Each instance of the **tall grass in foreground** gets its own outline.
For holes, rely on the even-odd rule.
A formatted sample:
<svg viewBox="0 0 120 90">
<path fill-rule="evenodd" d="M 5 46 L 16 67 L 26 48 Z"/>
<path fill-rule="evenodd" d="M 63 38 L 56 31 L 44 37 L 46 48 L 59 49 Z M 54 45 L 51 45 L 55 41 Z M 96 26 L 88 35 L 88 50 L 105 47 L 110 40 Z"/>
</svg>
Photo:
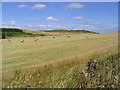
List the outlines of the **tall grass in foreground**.
<svg viewBox="0 0 120 90">
<path fill-rule="evenodd" d="M 116 71 L 117 71 L 117 60 L 119 59 L 115 58 L 115 60 L 116 60 L 114 65 L 110 64 L 106 58 L 110 56 L 118 53 L 117 51 L 117 47 L 111 47 L 113 46 L 106 48 L 105 50 L 101 49 L 99 49 L 93 52 L 93 51 L 87 53 L 82 55 L 80 55 L 69 60 L 65 59 L 65 60 L 56 61 L 38 66 L 34 68 L 24 69 L 14 69 L 16 70 L 12 73 L 4 73 L 3 80 L 3 88 L 8 88 L 12 87 L 17 88 L 24 88 L 28 85 L 31 85 L 31 87 L 36 88 L 67 88 L 86 87 L 90 87 L 88 88 L 95 87 L 108 87 L 112 85 L 113 81 L 112 77 L 116 78 L 117 80 L 118 75 Z M 101 65 L 99 70 L 95 72 L 95 76 L 87 75 L 85 74 L 87 68 L 86 66 L 88 61 L 92 59 L 101 60 L 103 60 L 102 65 Z M 111 87 L 119 87 L 116 85 L 117 81 L 114 86 Z M 108 84 L 100 85 L 104 82 Z M 112 78 L 112 81 L 105 81 L 107 80 L 111 80 Z M 113 76 L 110 75 L 114 72 Z M 108 70 L 106 66 L 106 65 L 108 65 Z M 106 71 L 110 71 L 108 72 L 106 74 Z M 115 66 L 114 68 L 112 67 Z M 107 83 L 111 83 L 109 84 Z"/>
</svg>

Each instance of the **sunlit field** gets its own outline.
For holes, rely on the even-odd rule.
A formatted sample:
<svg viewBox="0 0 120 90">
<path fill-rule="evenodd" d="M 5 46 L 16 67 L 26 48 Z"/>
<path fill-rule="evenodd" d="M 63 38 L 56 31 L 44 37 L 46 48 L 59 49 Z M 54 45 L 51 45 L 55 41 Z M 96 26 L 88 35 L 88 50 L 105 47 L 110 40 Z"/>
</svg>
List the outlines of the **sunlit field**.
<svg viewBox="0 0 120 90">
<path fill-rule="evenodd" d="M 52 37 L 54 36 L 41 36 L 35 37 L 39 40 L 35 41 L 34 41 L 33 37 L 17 37 L 13 39 L 15 40 L 8 41 L 8 39 L 3 39 L 2 42 L 2 60 L 3 80 L 3 87 L 24 87 L 29 84 L 33 87 L 60 87 L 60 83 L 55 86 L 49 86 L 45 85 L 41 86 L 40 83 L 46 83 L 44 82 L 55 80 L 66 75 L 66 74 L 71 72 L 72 68 L 74 69 L 75 67 L 79 68 L 80 72 L 86 69 L 87 62 L 92 59 L 101 60 L 105 59 L 106 58 L 111 55 L 119 53 L 118 52 L 118 33 L 90 34 L 89 35 L 87 39 L 87 34 L 75 33 L 71 34 L 69 34 L 70 38 L 68 38 L 68 35 L 55 36 L 55 38 Z M 22 44 L 21 40 L 25 40 Z M 19 77 L 19 80 L 16 79 Z M 38 73 L 40 73 L 40 77 L 39 75 Z M 28 79 L 27 81 L 27 77 L 29 77 Z M 36 74 L 34 73 L 37 72 Z"/>
</svg>

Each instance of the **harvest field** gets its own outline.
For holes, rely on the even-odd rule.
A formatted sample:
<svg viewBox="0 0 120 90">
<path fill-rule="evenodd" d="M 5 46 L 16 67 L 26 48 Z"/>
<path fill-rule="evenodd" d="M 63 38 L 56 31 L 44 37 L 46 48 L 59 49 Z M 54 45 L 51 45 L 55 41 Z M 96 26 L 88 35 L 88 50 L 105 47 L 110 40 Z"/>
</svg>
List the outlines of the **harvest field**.
<svg viewBox="0 0 120 90">
<path fill-rule="evenodd" d="M 10 86 L 17 87 L 24 87 L 29 84 L 33 87 L 41 87 L 40 85 L 40 81 L 42 82 L 46 82 L 51 80 L 50 77 L 55 80 L 59 78 L 64 76 L 67 72 L 70 72 L 72 68 L 77 67 L 81 70 L 81 71 L 86 69 L 87 62 L 91 60 L 91 59 L 102 60 L 106 58 L 111 55 L 119 53 L 118 52 L 118 33 L 109 33 L 93 34 L 89 34 L 89 36 L 87 39 L 86 36 L 88 34 L 80 33 L 71 33 L 69 34 L 70 38 L 68 38 L 68 35 L 55 36 L 55 38 L 52 37 L 54 36 L 39 36 L 37 37 L 38 41 L 34 41 L 33 37 L 15 37 L 15 39 L 9 42 L 8 39 L 3 39 L 2 42 L 2 60 L 3 80 L 3 87 L 12 87 Z M 24 76 L 27 75 L 31 77 L 33 77 L 29 75 L 33 75 L 34 77 L 33 78 L 26 80 L 25 78 L 22 82 L 22 79 L 21 79 L 17 81 L 18 76 L 22 78 L 22 76 Z M 39 72 L 41 77 L 37 78 L 39 74 L 35 76 L 34 76 L 32 72 Z M 58 86 L 43 86 L 46 87 L 60 87 Z M 23 38 L 25 42 L 21 43 L 21 41 Z M 13 83 L 15 79 L 17 84 Z M 15 75 L 17 77 L 16 78 L 12 79 Z"/>
</svg>

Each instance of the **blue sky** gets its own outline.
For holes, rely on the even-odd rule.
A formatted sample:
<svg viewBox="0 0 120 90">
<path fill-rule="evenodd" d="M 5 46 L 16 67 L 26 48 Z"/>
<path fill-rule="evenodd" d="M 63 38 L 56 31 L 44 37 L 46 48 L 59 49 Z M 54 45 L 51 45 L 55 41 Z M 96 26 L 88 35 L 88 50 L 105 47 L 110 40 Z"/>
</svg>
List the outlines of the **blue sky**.
<svg viewBox="0 0 120 90">
<path fill-rule="evenodd" d="M 35 2 L 3 2 L 2 5 L 2 23 L 3 27 L 13 28 L 21 28 L 31 30 L 47 30 L 56 29 L 79 30 L 86 30 L 104 33 L 115 32 L 119 31 L 118 30 L 118 3 L 116 2 Z"/>
</svg>

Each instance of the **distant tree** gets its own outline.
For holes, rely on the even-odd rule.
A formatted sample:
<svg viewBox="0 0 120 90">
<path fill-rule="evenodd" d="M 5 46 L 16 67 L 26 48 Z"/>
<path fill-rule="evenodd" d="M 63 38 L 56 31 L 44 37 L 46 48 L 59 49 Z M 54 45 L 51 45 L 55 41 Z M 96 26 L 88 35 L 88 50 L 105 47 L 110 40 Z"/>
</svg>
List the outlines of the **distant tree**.
<svg viewBox="0 0 120 90">
<path fill-rule="evenodd" d="M 6 37 L 5 33 L 2 33 L 2 39 L 5 39 Z"/>
</svg>

